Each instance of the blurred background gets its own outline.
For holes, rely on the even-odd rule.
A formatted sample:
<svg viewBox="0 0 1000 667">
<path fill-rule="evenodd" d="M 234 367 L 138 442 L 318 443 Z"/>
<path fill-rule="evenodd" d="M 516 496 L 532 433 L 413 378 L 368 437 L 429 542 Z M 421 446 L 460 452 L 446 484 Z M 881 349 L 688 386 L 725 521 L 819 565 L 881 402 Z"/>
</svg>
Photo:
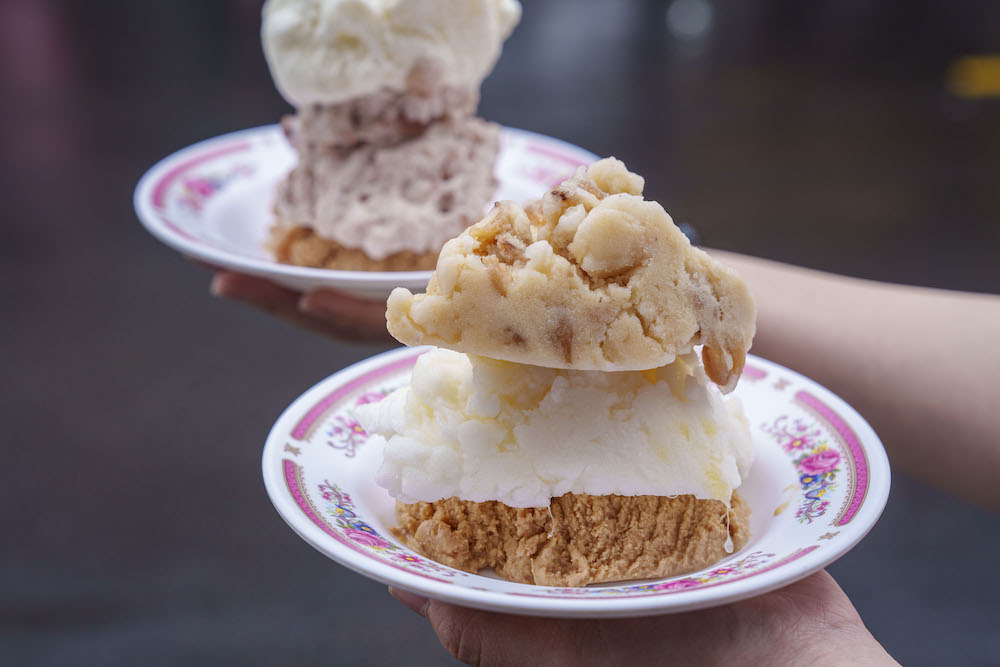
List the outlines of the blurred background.
<svg viewBox="0 0 1000 667">
<path fill-rule="evenodd" d="M 139 226 L 130 204 L 133 186 L 147 166 L 176 149 L 216 134 L 277 121 L 289 109 L 272 87 L 258 41 L 260 2 L 181 0 L 167 2 L 0 0 L 0 179 L 4 224 L 1 248 L 4 458 L 0 478 L 0 663 L 9 665 L 452 664 L 425 623 L 390 598 L 384 588 L 325 559 L 284 526 L 264 493 L 258 464 L 264 437 L 284 407 L 318 379 L 381 349 L 324 340 L 208 294 L 209 273 L 156 242 Z M 548 134 L 627 161 L 676 220 L 693 224 L 707 245 L 868 278 L 994 293 L 1000 291 L 1000 54 L 1000 24 L 1000 3 L 969 0 L 708 1 L 527 0 L 522 20 L 483 90 L 481 116 Z M 903 664 L 1000 664 L 996 600 L 1000 598 L 1000 518 L 954 500 L 896 471 L 886 514 L 864 542 L 831 568 L 880 642 Z"/>
</svg>

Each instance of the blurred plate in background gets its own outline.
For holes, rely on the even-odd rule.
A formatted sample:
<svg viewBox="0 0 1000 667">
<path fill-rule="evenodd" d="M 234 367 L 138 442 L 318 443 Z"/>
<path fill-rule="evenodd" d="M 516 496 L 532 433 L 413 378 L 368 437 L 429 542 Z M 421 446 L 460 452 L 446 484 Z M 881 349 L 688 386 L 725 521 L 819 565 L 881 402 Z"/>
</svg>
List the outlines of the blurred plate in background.
<svg viewBox="0 0 1000 667">
<path fill-rule="evenodd" d="M 272 216 L 272 199 L 275 186 L 294 165 L 297 158 L 277 124 L 227 134 L 197 143 L 163 159 L 141 177 L 134 194 L 134 207 L 144 227 L 162 242 L 184 254 L 216 266 L 269 279 L 288 288 L 304 291 L 325 286 L 365 298 L 383 301 L 396 285 L 423 292 L 430 275 L 430 271 L 368 272 L 308 268 L 277 263 L 265 247 Z M 504 127 L 496 169 L 499 185 L 493 199 L 522 202 L 536 197 L 571 174 L 578 165 L 594 162 L 597 156 L 577 146 L 533 132 Z"/>
</svg>

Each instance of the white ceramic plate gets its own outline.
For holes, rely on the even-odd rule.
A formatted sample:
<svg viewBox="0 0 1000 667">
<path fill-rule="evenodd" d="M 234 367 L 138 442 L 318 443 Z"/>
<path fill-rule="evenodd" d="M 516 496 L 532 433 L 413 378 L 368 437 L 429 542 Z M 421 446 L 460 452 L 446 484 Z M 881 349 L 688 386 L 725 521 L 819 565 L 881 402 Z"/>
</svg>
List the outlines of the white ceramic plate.
<svg viewBox="0 0 1000 667">
<path fill-rule="evenodd" d="M 276 262 L 264 246 L 272 222 L 271 203 L 275 184 L 295 165 L 296 156 L 277 125 L 242 130 L 203 141 L 164 158 L 143 175 L 134 192 L 134 205 L 143 226 L 159 240 L 184 254 L 218 266 L 267 278 L 296 291 L 328 286 L 366 298 L 384 301 L 393 287 L 400 286 L 423 292 L 431 273 L 427 271 L 386 272 L 342 271 L 291 266 Z M 598 157 L 577 146 L 546 136 L 513 128 L 503 128 L 496 172 L 500 184 L 493 198 L 522 202 L 536 197 L 568 176 L 581 164 L 588 164 Z"/>
<path fill-rule="evenodd" d="M 887 457 L 875 432 L 848 404 L 813 381 L 776 364 L 750 355 L 736 394 L 742 399 L 751 425 L 756 461 L 740 492 L 752 509 L 751 540 L 745 547 L 710 568 L 674 578 L 572 588 L 527 585 L 500 580 L 490 570 L 472 575 L 434 562 L 406 548 L 392 536 L 394 500 L 373 481 L 381 458 L 380 448 L 367 445 L 367 437 L 353 416 L 356 406 L 378 399 L 408 381 L 411 369 L 422 348 L 404 348 L 379 355 L 330 376 L 303 394 L 278 418 L 267 439 L 261 464 L 267 492 L 281 516 L 307 542 L 342 565 L 383 583 L 464 606 L 539 616 L 582 617 L 621 617 L 675 612 L 717 605 L 757 595 L 791 583 L 831 563 L 856 545 L 879 518 L 889 494 L 890 474 Z"/>
</svg>

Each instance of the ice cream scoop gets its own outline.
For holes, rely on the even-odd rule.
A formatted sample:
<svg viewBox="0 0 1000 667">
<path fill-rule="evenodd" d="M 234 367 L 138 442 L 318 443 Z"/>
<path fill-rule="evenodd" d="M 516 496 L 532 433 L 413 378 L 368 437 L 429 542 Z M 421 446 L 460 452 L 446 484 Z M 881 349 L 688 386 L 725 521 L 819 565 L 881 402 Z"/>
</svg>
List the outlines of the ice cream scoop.
<svg viewBox="0 0 1000 667">
<path fill-rule="evenodd" d="M 478 87 L 498 59 L 503 42 L 519 20 L 522 7 L 514 0 L 268 0 L 263 7 L 262 38 L 266 58 L 277 87 L 287 101 L 298 108 L 313 104 L 334 104 L 386 90 L 419 94 L 421 89 L 442 86 L 457 88 Z"/>
<path fill-rule="evenodd" d="M 754 458 L 749 431 L 739 399 L 725 398 L 707 379 L 695 355 L 684 355 L 668 367 L 641 372 L 612 373 L 550 369 L 470 356 L 437 348 L 419 357 L 410 384 L 379 402 L 360 407 L 356 415 L 367 432 L 386 443 L 377 482 L 402 502 L 431 501 L 454 497 L 477 502 L 496 500 L 510 507 L 547 507 L 551 499 L 565 494 L 670 496 L 687 494 L 730 504 L 733 490 L 741 484 Z"/>
</svg>

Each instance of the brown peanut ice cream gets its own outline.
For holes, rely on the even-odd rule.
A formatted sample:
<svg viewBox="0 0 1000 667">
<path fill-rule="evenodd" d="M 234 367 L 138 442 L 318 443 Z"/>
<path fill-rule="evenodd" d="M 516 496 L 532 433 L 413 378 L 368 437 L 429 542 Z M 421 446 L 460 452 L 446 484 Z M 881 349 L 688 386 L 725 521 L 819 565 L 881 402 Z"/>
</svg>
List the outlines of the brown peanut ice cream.
<svg viewBox="0 0 1000 667">
<path fill-rule="evenodd" d="M 738 495 L 734 496 L 730 517 L 723 502 L 698 499 L 688 495 L 673 498 L 653 496 L 599 496 L 568 494 L 552 500 L 550 508 L 513 508 L 496 501 L 477 503 L 453 498 L 432 503 L 396 504 L 399 527 L 394 534 L 415 550 L 443 564 L 474 573 L 488 566 L 509 581 L 550 586 L 578 586 L 586 584 L 672 576 L 710 566 L 726 556 L 725 545 L 730 533 L 735 550 L 742 548 L 749 538 L 749 509 Z"/>
</svg>

